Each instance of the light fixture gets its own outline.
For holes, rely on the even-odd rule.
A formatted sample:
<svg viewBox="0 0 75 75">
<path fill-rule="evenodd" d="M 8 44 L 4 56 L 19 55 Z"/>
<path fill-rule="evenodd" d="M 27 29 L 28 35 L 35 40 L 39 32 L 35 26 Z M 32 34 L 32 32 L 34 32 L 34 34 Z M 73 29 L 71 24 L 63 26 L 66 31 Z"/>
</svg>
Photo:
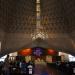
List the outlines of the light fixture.
<svg viewBox="0 0 75 75">
<path fill-rule="evenodd" d="M 34 40 L 38 38 L 39 38 L 43 39 L 48 38 L 48 34 L 46 33 L 45 32 L 43 26 L 41 25 L 40 14 L 40 10 L 41 12 L 40 7 L 40 0 L 36 0 L 36 27 L 35 32 L 31 34 L 32 40 Z M 38 5 L 38 3 L 39 3 L 39 4 Z"/>
</svg>

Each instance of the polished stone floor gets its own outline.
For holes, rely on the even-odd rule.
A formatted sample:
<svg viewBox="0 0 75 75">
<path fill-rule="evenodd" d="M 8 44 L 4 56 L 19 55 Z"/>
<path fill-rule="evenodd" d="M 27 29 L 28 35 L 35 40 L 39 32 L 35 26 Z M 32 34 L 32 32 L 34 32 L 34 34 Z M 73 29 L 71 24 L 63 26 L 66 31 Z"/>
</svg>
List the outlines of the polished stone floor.
<svg viewBox="0 0 75 75">
<path fill-rule="evenodd" d="M 60 75 L 59 71 L 57 69 L 50 67 L 46 66 L 48 65 L 37 64 L 35 67 L 35 71 L 34 72 L 35 74 L 33 75 Z"/>
</svg>

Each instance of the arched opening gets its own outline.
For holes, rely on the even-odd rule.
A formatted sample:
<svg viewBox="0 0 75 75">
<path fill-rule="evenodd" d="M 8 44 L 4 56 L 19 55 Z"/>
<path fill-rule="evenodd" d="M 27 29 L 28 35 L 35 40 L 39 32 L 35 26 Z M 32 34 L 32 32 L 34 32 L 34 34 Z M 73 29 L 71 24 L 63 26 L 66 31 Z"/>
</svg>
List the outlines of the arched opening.
<svg viewBox="0 0 75 75">
<path fill-rule="evenodd" d="M 60 62 L 68 62 L 68 61 L 70 62 L 70 61 L 75 61 L 75 59 L 74 56 L 72 56 L 71 54 L 68 53 L 62 52 L 61 51 L 58 51 L 50 48 L 34 47 L 33 48 L 25 48 L 25 49 L 22 49 L 14 52 L 15 52 L 9 53 L 9 56 L 10 56 L 10 62 L 12 60 L 12 61 L 15 60 L 17 57 L 24 57 L 24 60 L 30 61 L 30 60 L 35 61 L 38 57 L 40 60 L 44 60 L 46 62 L 52 63 L 52 62 L 57 62 L 57 61 L 60 61 Z M 7 55 L 7 54 L 3 56 L 0 58 L 0 61 L 4 61 L 4 60 Z M 28 60 L 29 59 L 29 60 Z"/>
</svg>

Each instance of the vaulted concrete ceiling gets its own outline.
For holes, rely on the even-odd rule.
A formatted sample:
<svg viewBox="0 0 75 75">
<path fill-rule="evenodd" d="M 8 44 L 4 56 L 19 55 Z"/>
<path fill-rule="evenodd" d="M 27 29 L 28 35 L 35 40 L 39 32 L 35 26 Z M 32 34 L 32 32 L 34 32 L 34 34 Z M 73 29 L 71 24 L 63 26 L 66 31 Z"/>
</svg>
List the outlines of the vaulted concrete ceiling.
<svg viewBox="0 0 75 75">
<path fill-rule="evenodd" d="M 42 31 L 46 34 L 48 35 L 48 37 L 44 39 L 40 38 L 38 38 L 34 40 L 32 40 L 31 34 L 35 32 L 36 28 L 36 0 L 0 0 L 0 36 L 1 46 L 1 50 L 0 55 L 2 55 L 12 52 L 16 50 L 19 50 L 23 48 L 33 47 L 37 47 L 38 45 L 38 47 L 51 48 L 55 49 L 59 51 L 63 51 L 75 55 L 75 29 L 74 31 L 75 27 L 75 1 L 73 0 L 41 0 L 41 4 L 40 2 L 41 8 L 41 24 L 43 27 Z"/>
</svg>

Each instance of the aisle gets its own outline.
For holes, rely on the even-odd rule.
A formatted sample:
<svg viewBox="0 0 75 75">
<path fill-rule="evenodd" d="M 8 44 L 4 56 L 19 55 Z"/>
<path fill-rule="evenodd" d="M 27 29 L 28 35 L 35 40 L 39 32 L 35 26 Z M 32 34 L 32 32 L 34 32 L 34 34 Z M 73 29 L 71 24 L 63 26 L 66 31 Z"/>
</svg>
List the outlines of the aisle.
<svg viewBox="0 0 75 75">
<path fill-rule="evenodd" d="M 34 74 L 37 75 L 41 75 L 43 71 L 47 65 L 45 61 L 41 60 L 38 58 L 39 59 L 35 60 L 35 65 Z"/>
<path fill-rule="evenodd" d="M 53 69 L 55 68 L 50 68 L 46 65 L 40 64 L 36 64 L 36 66 L 35 70 L 34 75 L 60 75 L 58 71 L 59 70 Z"/>
</svg>

